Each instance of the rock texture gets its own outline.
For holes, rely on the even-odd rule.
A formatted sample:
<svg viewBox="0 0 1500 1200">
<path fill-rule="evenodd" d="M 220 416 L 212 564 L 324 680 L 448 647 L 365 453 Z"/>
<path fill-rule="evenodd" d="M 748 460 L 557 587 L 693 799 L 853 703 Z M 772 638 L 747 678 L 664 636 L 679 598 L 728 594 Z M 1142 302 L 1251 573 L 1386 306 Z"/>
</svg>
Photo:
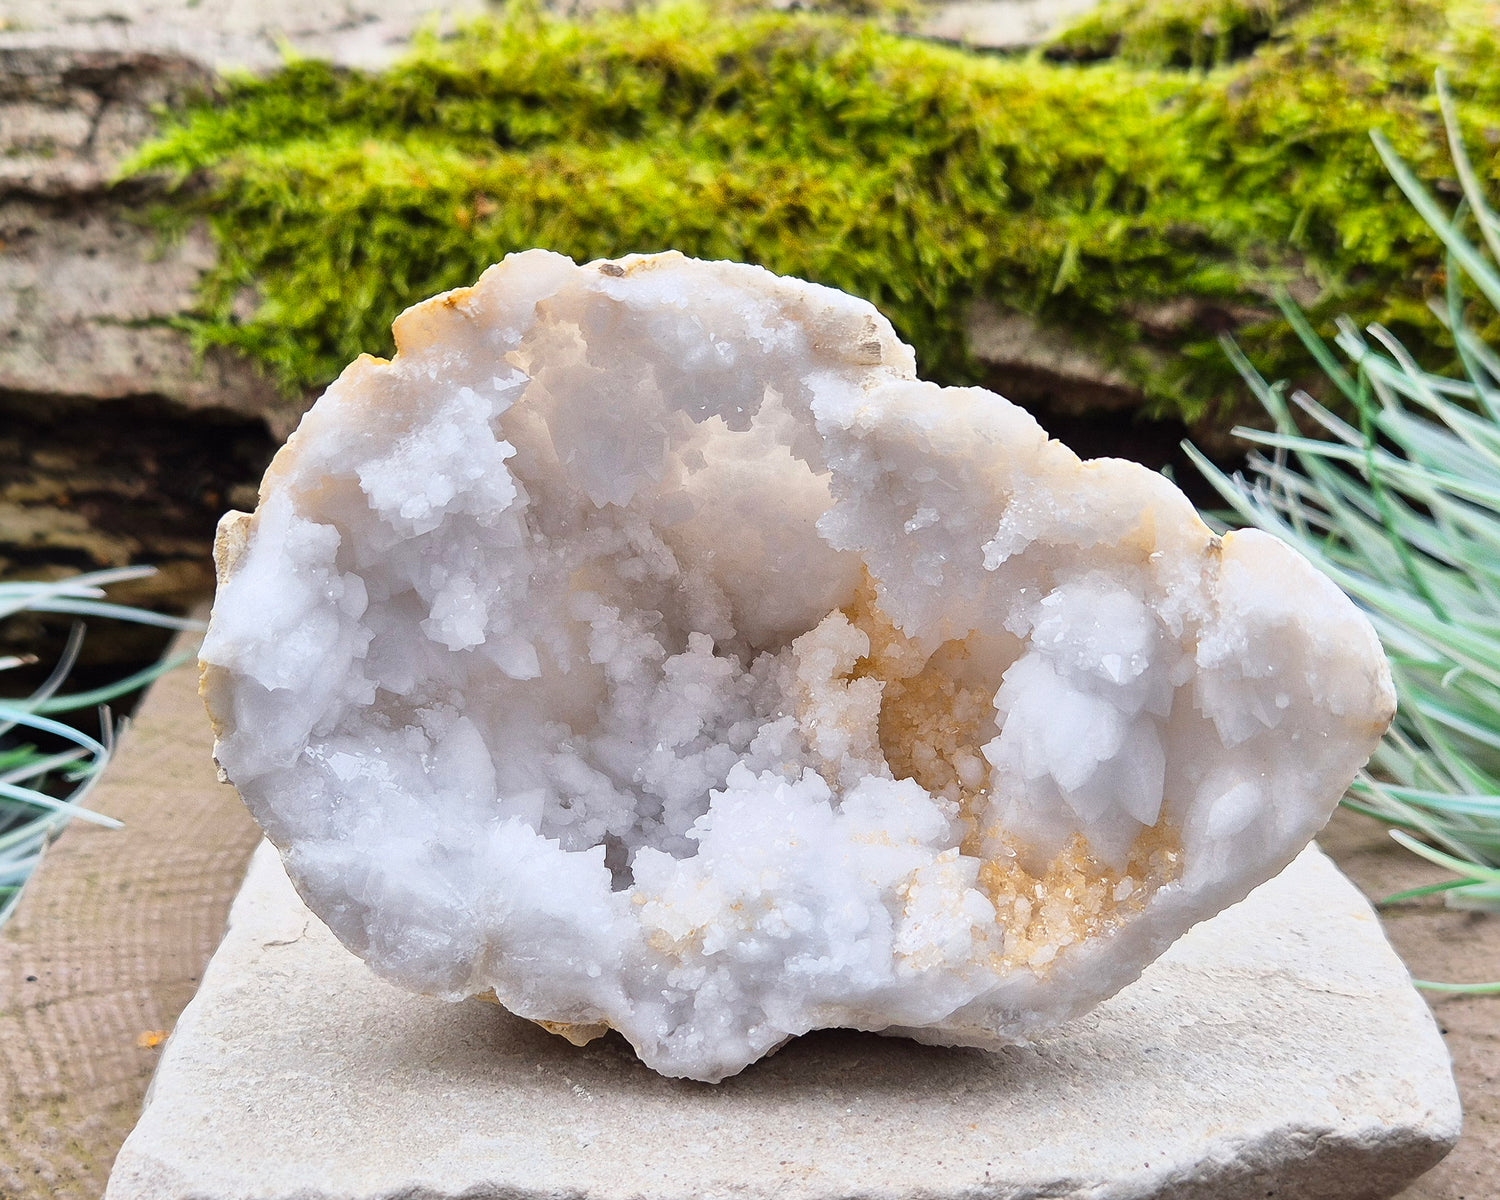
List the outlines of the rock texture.
<svg viewBox="0 0 1500 1200">
<path fill-rule="evenodd" d="M 226 516 L 216 548 L 220 587 L 201 655 L 219 762 L 279 848 L 302 894 L 341 939 L 389 979 L 450 999 L 489 993 L 511 1010 L 576 1036 L 617 1028 L 661 1072 L 717 1081 L 811 1028 L 904 1029 L 924 1041 L 992 1047 L 1034 1036 L 1118 990 L 1176 937 L 1282 868 L 1321 826 L 1391 719 L 1395 697 L 1375 632 L 1345 596 L 1281 543 L 1253 530 L 1216 537 L 1162 476 L 1118 459 L 1082 461 L 1001 396 L 916 381 L 913 355 L 870 304 L 755 267 L 662 254 L 585 265 L 529 250 L 397 318 L 393 361 L 360 358 L 327 390 L 268 469 L 256 513 Z"/>
<path fill-rule="evenodd" d="M 165 50 L 134 47 L 119 39 L 0 32 L 0 577 L 45 575 L 144 561 L 162 567 L 159 575 L 119 598 L 178 609 L 205 595 L 212 580 L 204 549 L 218 513 L 252 482 L 301 404 L 287 404 L 250 365 L 219 354 L 200 362 L 170 322 L 190 305 L 197 278 L 214 253 L 205 230 L 165 246 L 144 218 L 154 197 L 150 186 L 113 183 L 121 157 L 154 126 L 153 109 L 207 83 L 208 73 L 198 61 Z M 87 643 L 86 662 L 126 662 L 153 657 L 158 641 L 153 631 L 99 627 Z M 5 631 L 15 644 L 38 650 L 36 629 L 13 622 Z"/>
<path fill-rule="evenodd" d="M 1364 901 L 1315 849 L 1284 874 L 1182 940 L 1135 984 L 1084 1019 L 1029 1046 L 995 1053 L 927 1048 L 864 1034 L 811 1034 L 715 1090 L 650 1074 L 613 1038 L 576 1049 L 485 1004 L 449 1006 L 384 985 L 341 948 L 295 897 L 271 849 L 259 853 L 232 914 L 230 932 L 165 1051 L 145 1112 L 117 1159 L 106 1200 L 192 1195 L 203 1200 L 368 1200 L 402 1194 L 429 1197 L 570 1196 L 585 1200 L 736 1196 L 743 1200 L 995 1196 L 1016 1200 L 1260 1200 L 1269 1195 L 1327 1200 L 1388 1197 L 1440 1158 L 1458 1135 L 1459 1113 L 1446 1054 L 1430 1017 Z"/>
<path fill-rule="evenodd" d="M 1055 33 L 1070 20 L 1082 15 L 1098 5 L 1099 0 L 960 0 L 960 2 L 934 5 L 935 11 L 922 28 L 926 36 L 985 49 L 1013 51 L 1036 45 Z"/>
<path fill-rule="evenodd" d="M 12 0 L 0 8 L 0 578 L 50 576 L 105 566 L 150 562 L 160 574 L 116 593 L 122 601 L 181 611 L 212 591 L 211 540 L 215 521 L 225 508 L 253 503 L 254 483 L 311 398 L 282 396 L 252 364 L 226 351 L 199 357 L 173 322 L 192 306 L 199 277 L 216 251 L 206 228 L 164 242 L 149 220 L 160 191 L 151 180 L 116 183 L 117 166 L 156 127 L 156 111 L 208 86 L 218 70 L 276 68 L 287 49 L 352 65 L 379 67 L 401 52 L 419 24 L 459 18 L 483 5 L 445 0 L 381 0 L 333 5 L 215 0 Z M 96 623 L 84 648 L 85 668 L 149 661 L 161 643 L 152 631 Z M 7 624 L 0 649 L 39 651 L 46 660 L 67 630 L 65 621 Z"/>
</svg>

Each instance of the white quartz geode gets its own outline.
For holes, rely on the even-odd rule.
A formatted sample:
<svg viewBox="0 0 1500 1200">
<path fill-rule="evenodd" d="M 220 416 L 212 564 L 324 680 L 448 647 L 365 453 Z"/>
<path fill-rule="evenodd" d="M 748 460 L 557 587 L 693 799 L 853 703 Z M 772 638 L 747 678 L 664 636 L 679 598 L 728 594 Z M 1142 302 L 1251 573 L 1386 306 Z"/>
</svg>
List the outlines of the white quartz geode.
<svg viewBox="0 0 1500 1200">
<path fill-rule="evenodd" d="M 659 255 L 585 265 L 534 250 L 398 317 L 396 360 L 358 359 L 316 404 L 267 472 L 256 514 L 227 516 L 216 549 L 221 583 L 201 658 L 220 765 L 282 853 L 300 893 L 345 944 L 389 980 L 450 999 L 482 994 L 578 1042 L 613 1027 L 659 1072 L 715 1082 L 795 1035 L 829 1025 L 903 1033 L 935 1043 L 997 1047 L 1075 1016 L 1128 983 L 1177 936 L 1280 870 L 1321 826 L 1394 713 L 1389 673 L 1373 629 L 1336 587 L 1280 542 L 1253 530 L 1216 538 L 1171 483 L 1135 463 L 1081 460 L 1000 396 L 916 381 L 912 354 L 869 303 L 757 268 Z"/>
</svg>

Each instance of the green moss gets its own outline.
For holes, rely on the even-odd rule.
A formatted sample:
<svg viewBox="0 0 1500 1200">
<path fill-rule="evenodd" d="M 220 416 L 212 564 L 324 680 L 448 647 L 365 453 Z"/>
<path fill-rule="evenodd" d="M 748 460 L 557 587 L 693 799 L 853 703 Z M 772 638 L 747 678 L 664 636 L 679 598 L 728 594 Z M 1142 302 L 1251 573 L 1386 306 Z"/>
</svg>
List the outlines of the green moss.
<svg viewBox="0 0 1500 1200">
<path fill-rule="evenodd" d="M 1315 0 L 1168 0 L 1109 0 L 1054 38 L 1046 50 L 1050 58 L 1088 62 L 1111 57 L 1147 67 L 1201 68 L 1222 65 L 1247 55 L 1271 36 L 1286 20 L 1309 9 Z"/>
<path fill-rule="evenodd" d="M 1269 375 L 1299 371 L 1301 349 L 1265 311 L 1274 285 L 1296 284 L 1316 318 L 1336 312 L 1383 321 L 1419 346 L 1441 346 L 1443 334 L 1425 306 L 1441 251 L 1386 178 L 1367 137 L 1378 126 L 1425 178 L 1445 172 L 1428 92 L 1435 67 L 1446 66 L 1479 135 L 1500 127 L 1497 39 L 1483 0 L 1327 0 L 1280 6 L 1223 0 L 1214 9 L 1271 12 L 1263 39 L 1246 58 L 1203 72 L 1149 64 L 1201 61 L 1196 51 L 1147 53 L 1139 3 L 1113 6 L 1118 57 L 1085 64 L 988 57 L 903 38 L 851 18 L 671 7 L 583 22 L 514 11 L 447 41 L 426 40 L 401 64 L 378 77 L 300 61 L 268 78 L 230 81 L 216 99 L 182 114 L 128 168 L 175 173 L 171 220 L 208 219 L 222 250 L 190 327 L 201 345 L 235 345 L 266 364 L 288 390 L 320 386 L 360 351 L 387 352 L 390 320 L 405 304 L 471 279 L 506 252 L 540 245 L 583 259 L 673 247 L 695 256 L 742 259 L 839 287 L 874 300 L 916 347 L 924 375 L 952 382 L 974 377 L 961 328 L 967 305 L 978 295 L 1075 331 L 1143 387 L 1150 410 L 1197 418 L 1240 390 L 1214 339 L 1230 323 Z M 1204 0 L 1155 0 L 1156 17 L 1205 9 Z M 1161 316 L 1184 296 L 1195 299 L 1192 319 L 1174 324 Z M 1485 172 L 1500 170 L 1492 143 L 1475 136 Z"/>
</svg>

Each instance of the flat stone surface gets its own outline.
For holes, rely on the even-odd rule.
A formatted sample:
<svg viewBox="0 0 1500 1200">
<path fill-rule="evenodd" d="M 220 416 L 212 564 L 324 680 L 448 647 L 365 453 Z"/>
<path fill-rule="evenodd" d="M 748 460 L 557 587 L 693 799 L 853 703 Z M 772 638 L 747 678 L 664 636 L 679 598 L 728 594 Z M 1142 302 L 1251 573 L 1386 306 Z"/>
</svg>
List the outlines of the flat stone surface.
<svg viewBox="0 0 1500 1200">
<path fill-rule="evenodd" d="M 1130 1198 L 1389 1197 L 1442 1156 L 1458 1136 L 1459 1110 L 1447 1054 L 1429 1013 L 1359 893 L 1315 848 L 1240 905 L 1192 931 L 1134 985 L 1081 1021 L 1032 1046 L 989 1055 L 844 1032 L 809 1035 L 717 1087 L 664 1079 L 645 1070 L 613 1035 L 581 1050 L 491 1006 L 414 997 L 383 983 L 340 947 L 295 897 L 273 852 L 262 846 L 232 912 L 229 933 L 164 1052 L 143 1117 L 118 1156 L 105 1200 L 366 1197 L 719 1197 L 950 1196 Z"/>
</svg>

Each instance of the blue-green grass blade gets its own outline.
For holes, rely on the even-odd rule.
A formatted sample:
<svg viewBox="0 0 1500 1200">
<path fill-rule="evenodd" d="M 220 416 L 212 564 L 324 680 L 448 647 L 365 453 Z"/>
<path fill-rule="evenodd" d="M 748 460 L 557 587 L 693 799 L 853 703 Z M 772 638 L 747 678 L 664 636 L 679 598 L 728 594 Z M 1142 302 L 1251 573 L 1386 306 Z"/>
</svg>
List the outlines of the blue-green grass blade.
<svg viewBox="0 0 1500 1200">
<path fill-rule="evenodd" d="M 1412 831 L 1443 847 L 1462 860 L 1478 862 L 1478 858 L 1474 850 L 1460 833 L 1451 828 L 1450 824 L 1429 810 L 1404 803 L 1385 790 L 1384 783 L 1372 778 L 1366 774 L 1363 781 L 1366 785 L 1361 793 L 1369 798 L 1375 811 L 1370 813 L 1389 823 Z M 1390 830 L 1394 837 L 1397 830 Z"/>
<path fill-rule="evenodd" d="M 1372 131 L 1371 137 L 1384 164 L 1408 200 L 1447 247 L 1464 271 L 1495 307 L 1500 308 L 1500 278 L 1480 253 L 1453 224 L 1425 187 L 1395 151 L 1382 132 Z"/>
<path fill-rule="evenodd" d="M 75 749 L 54 754 L 36 756 L 21 764 L 0 772 L 0 783 L 17 783 L 29 779 L 34 779 L 69 766 L 80 761 L 88 756 L 88 751 L 82 748 Z"/>
<path fill-rule="evenodd" d="M 82 599 L 99 599 L 105 595 L 104 588 L 111 584 L 145 578 L 155 574 L 155 568 L 144 566 L 107 569 L 50 581 L 13 581 L 0 583 L 0 617 L 31 607 L 35 603 L 63 597 L 74 597 Z"/>
<path fill-rule="evenodd" d="M 1411 413 L 1389 411 L 1381 423 L 1382 430 L 1398 442 L 1410 458 L 1425 450 L 1428 460 L 1451 471 L 1466 472 L 1493 470 L 1500 461 L 1495 445 L 1500 436 L 1493 427 L 1457 421 L 1459 416 L 1470 417 L 1432 386 L 1429 377 L 1415 362 L 1399 341 L 1378 326 L 1373 326 L 1396 360 L 1396 364 L 1376 358 L 1368 363 L 1367 369 L 1389 389 L 1404 394 L 1443 421 L 1442 427 L 1418 420 Z M 1470 451 L 1467 455 L 1454 441 L 1457 436 Z"/>
<path fill-rule="evenodd" d="M 5 923 L 13 913 L 20 899 L 22 889 L 18 886 L 0 891 L 0 915 L 0 926 Z"/>
<path fill-rule="evenodd" d="M 23 884 L 40 856 L 38 851 L 19 858 L 0 863 L 0 888 L 7 892 Z"/>
<path fill-rule="evenodd" d="M 33 842 L 44 840 L 65 823 L 65 818 L 53 813 L 37 813 L 30 820 L 5 833 L 0 835 L 0 853 L 10 853 L 17 847 Z"/>
<path fill-rule="evenodd" d="M 1400 796 L 1406 803 L 1427 807 L 1440 816 L 1460 814 L 1500 819 L 1500 796 L 1466 796 L 1441 793 L 1430 799 L 1415 798 L 1410 794 L 1403 794 L 1392 786 L 1392 793 Z M 1451 828 L 1462 828 L 1456 824 Z"/>
<path fill-rule="evenodd" d="M 1304 391 L 1298 390 L 1292 394 L 1292 401 L 1338 440 L 1351 447 L 1362 448 L 1368 439 L 1363 431 L 1339 417 Z M 1311 441 L 1315 447 L 1326 444 L 1315 437 Z M 1356 400 L 1361 394 L 1360 390 L 1356 389 Z"/>
<path fill-rule="evenodd" d="M 67 743 L 67 748 L 45 753 L 29 743 L 0 749 L 0 922 L 13 911 L 23 885 L 39 861 L 43 847 L 72 819 L 118 829 L 121 823 L 84 805 L 112 755 L 115 727 L 106 710 L 100 709 L 100 737 L 93 737 L 48 715 L 93 707 L 140 688 L 193 655 L 191 651 L 153 665 L 107 685 L 68 695 L 62 689 L 81 649 L 82 624 L 75 624 L 64 650 L 43 684 L 24 700 L 0 701 L 0 734 L 19 730 L 56 737 Z M 111 584 L 150 576 L 152 567 L 128 567 L 103 570 L 56 581 L 31 581 L 0 584 L 0 619 L 24 610 L 118 619 L 165 628 L 202 630 L 202 623 L 107 601 L 103 589 Z M 0 670 L 36 661 L 34 656 L 0 657 Z"/>
<path fill-rule="evenodd" d="M 1469 330 L 1465 327 L 1459 327 L 1454 332 L 1455 341 L 1462 343 L 1464 352 L 1482 366 L 1483 374 L 1496 384 L 1500 386 L 1500 356 Z M 1471 377 L 1480 378 L 1479 372 L 1474 372 Z"/>
<path fill-rule="evenodd" d="M 1413 696 L 1409 706 L 1437 723 L 1478 743 L 1500 751 L 1500 731 L 1493 722 L 1495 709 L 1484 710 L 1480 705 L 1475 705 L 1469 713 L 1461 712 L 1451 704 L 1431 693 L 1423 693 Z M 1490 722 L 1486 724 L 1485 716 L 1490 717 Z"/>
<path fill-rule="evenodd" d="M 204 629 L 203 622 L 154 612 L 144 609 L 70 597 L 61 597 L 32 603 L 25 606 L 31 611 L 63 613 L 123 619 L 134 623 L 184 631 L 200 631 Z"/>
<path fill-rule="evenodd" d="M 1398 413 L 1386 413 L 1378 423 L 1380 432 L 1399 444 L 1408 460 L 1444 473 L 1482 474 L 1500 469 L 1500 445 L 1486 444 L 1486 440 L 1475 436 L 1467 429 L 1450 431 L 1405 411 Z M 1429 397 L 1417 397 L 1417 402 L 1436 410 L 1448 403 L 1434 393 Z"/>
<path fill-rule="evenodd" d="M 57 735 L 85 748 L 100 757 L 108 756 L 107 748 L 98 740 L 70 726 L 41 715 L 14 708 L 8 704 L 0 703 L 0 720 L 12 721 L 38 731 Z"/>
<path fill-rule="evenodd" d="M 55 667 L 44 682 L 22 703 L 29 712 L 36 703 L 44 702 L 60 688 L 74 665 L 81 650 L 84 634 L 82 622 L 75 622 L 71 628 L 64 648 Z M 0 736 L 7 734 L 14 728 L 16 721 L 0 722 Z"/>
<path fill-rule="evenodd" d="M 1398 904 L 1453 890 L 1470 886 L 1467 880 L 1460 879 L 1451 879 L 1429 885 L 1402 890 L 1382 898 L 1378 903 L 1383 906 Z"/>
<path fill-rule="evenodd" d="M 1471 860 L 1457 857 L 1423 843 L 1400 830 L 1392 829 L 1389 835 L 1410 851 L 1431 862 L 1472 880 L 1500 885 L 1500 869 L 1489 867 Z"/>
<path fill-rule="evenodd" d="M 1500 506 L 1500 488 L 1464 478 L 1450 472 L 1427 469 L 1407 463 L 1384 451 L 1377 451 L 1374 456 L 1382 473 L 1392 478 L 1408 482 L 1413 486 L 1444 486 L 1456 495 L 1493 507 Z M 1324 443 L 1298 435 L 1290 435 L 1268 431 L 1255 431 L 1252 440 L 1267 446 L 1278 446 L 1326 459 L 1340 461 L 1359 466 L 1365 463 L 1365 454 L 1358 449 Z"/>
<path fill-rule="evenodd" d="M 1493 782 L 1471 759 L 1465 748 L 1455 745 L 1446 728 L 1432 718 L 1418 705 L 1405 712 L 1404 719 L 1420 736 L 1429 749 L 1461 785 L 1464 792 L 1485 792 L 1490 790 Z"/>
<path fill-rule="evenodd" d="M 27 745 L 23 745 L 0 751 L 0 771 L 5 771 L 37 757 L 38 752 L 35 746 Z"/>
<path fill-rule="evenodd" d="M 1299 306 L 1295 304 L 1285 289 L 1277 289 L 1273 297 L 1284 318 L 1324 372 L 1346 398 L 1352 402 L 1358 390 L 1354 379 L 1332 353 L 1327 344 L 1312 326 Z"/>
<path fill-rule="evenodd" d="M 1488 204 L 1483 189 L 1467 153 L 1456 111 L 1444 71 L 1436 72 L 1435 89 L 1448 141 L 1450 155 L 1458 177 L 1461 189 L 1468 203 L 1476 215 L 1476 223 L 1492 257 L 1500 261 L 1500 240 L 1493 222 L 1485 219 L 1489 212 Z"/>
<path fill-rule="evenodd" d="M 149 684 L 166 672 L 196 658 L 196 650 L 183 652 L 142 669 L 113 683 L 85 692 L 64 694 L 32 707 L 30 711 L 41 714 L 74 711 L 81 708 L 97 707 Z"/>
<path fill-rule="evenodd" d="M 19 800 L 66 815 L 73 819 L 79 819 L 109 828 L 123 828 L 123 823 L 114 818 L 90 810 L 73 801 L 55 798 L 32 789 L 20 787 L 14 784 L 0 783 L 0 795 Z"/>
<path fill-rule="evenodd" d="M 74 622 L 70 629 L 67 640 L 56 664 L 46 679 L 31 695 L 27 701 L 27 706 L 33 708 L 36 704 L 45 702 L 59 690 L 74 666 L 81 651 L 84 639 L 84 626 L 82 622 Z"/>
<path fill-rule="evenodd" d="M 1463 994 L 1491 994 L 1500 993 L 1500 981 L 1481 984 L 1460 984 L 1428 981 L 1413 979 L 1412 983 L 1417 988 L 1430 991 Z"/>
</svg>

